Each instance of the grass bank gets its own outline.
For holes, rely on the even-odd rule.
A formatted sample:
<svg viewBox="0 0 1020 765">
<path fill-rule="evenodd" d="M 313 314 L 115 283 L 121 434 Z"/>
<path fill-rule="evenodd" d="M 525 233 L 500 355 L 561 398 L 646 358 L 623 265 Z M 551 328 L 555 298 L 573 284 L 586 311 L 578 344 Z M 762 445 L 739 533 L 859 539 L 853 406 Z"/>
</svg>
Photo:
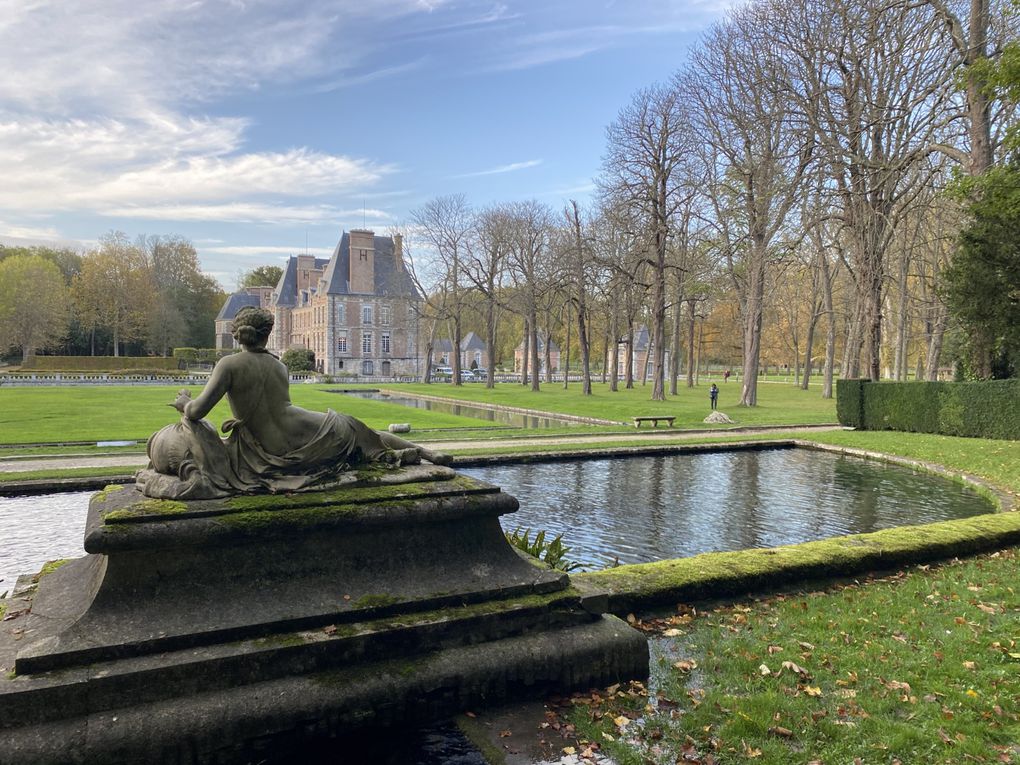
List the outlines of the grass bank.
<svg viewBox="0 0 1020 765">
<path fill-rule="evenodd" d="M 654 646 L 650 687 L 639 684 L 579 695 L 561 709 L 563 729 L 575 732 L 560 743 L 576 754 L 608 753 L 618 765 L 669 763 L 799 765 L 1013 763 L 1020 762 L 1020 648 L 1017 644 L 1020 604 L 1016 590 L 1017 550 L 1008 550 L 936 566 L 918 565 L 879 578 L 716 605 L 682 605 L 668 614 L 629 620 L 649 634 Z"/>
<path fill-rule="evenodd" d="M 178 414 L 166 404 L 175 398 L 179 386 L 5 387 L 0 387 L 0 435 L 3 444 L 23 444 L 73 441 L 146 440 L 153 432 L 176 420 Z M 311 385 L 293 385 L 290 390 L 293 403 L 304 408 L 321 411 L 332 408 L 362 419 L 372 427 L 384 429 L 392 422 L 412 422 L 414 428 L 468 428 L 479 425 L 478 419 L 412 409 L 391 403 L 371 401 L 335 394 Z M 231 416 L 226 401 L 220 401 L 207 418 L 217 425 Z M 195 397 L 202 388 L 192 385 L 189 389 Z"/>
<path fill-rule="evenodd" d="M 579 384 L 574 383 L 566 390 L 559 384 L 544 384 L 538 393 L 518 384 L 498 383 L 491 391 L 478 382 L 456 386 L 445 384 L 409 384 L 385 388 L 424 395 L 440 396 L 584 417 L 592 417 L 630 423 L 632 417 L 662 415 L 676 417 L 675 426 L 681 428 L 705 427 L 702 421 L 710 412 L 708 393 L 709 382 L 691 389 L 682 386 L 677 396 L 668 396 L 665 401 L 650 401 L 651 386 L 638 384 L 632 389 L 609 390 L 608 385 L 593 384 L 593 396 L 581 396 Z M 836 423 L 835 399 L 822 399 L 817 390 L 804 391 L 792 385 L 780 384 L 762 384 L 758 390 L 758 407 L 742 409 L 736 405 L 740 395 L 740 385 L 732 382 L 719 384 L 720 392 L 718 407 L 739 424 L 752 426 L 769 425 Z"/>
</svg>

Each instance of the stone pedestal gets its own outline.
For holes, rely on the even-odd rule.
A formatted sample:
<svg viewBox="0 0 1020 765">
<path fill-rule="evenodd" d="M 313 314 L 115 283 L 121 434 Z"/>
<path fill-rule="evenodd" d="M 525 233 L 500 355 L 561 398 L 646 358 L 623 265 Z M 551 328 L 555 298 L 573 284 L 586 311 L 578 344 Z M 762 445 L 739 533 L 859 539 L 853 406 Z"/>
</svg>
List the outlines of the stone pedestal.
<svg viewBox="0 0 1020 765">
<path fill-rule="evenodd" d="M 506 544 L 497 518 L 516 509 L 518 502 L 495 487 L 440 468 L 424 467 L 362 478 L 356 484 L 324 492 L 187 502 L 145 499 L 134 488 L 112 487 L 92 498 L 86 532 L 86 555 L 41 578 L 37 591 L 12 596 L 0 636 L 0 665 L 16 671 L 0 680 L 0 762 L 244 762 L 279 739 L 342 734 L 366 725 L 427 721 L 475 704 L 603 684 L 647 674 L 647 648 L 644 638 L 571 588 L 568 577 L 537 563 Z"/>
</svg>

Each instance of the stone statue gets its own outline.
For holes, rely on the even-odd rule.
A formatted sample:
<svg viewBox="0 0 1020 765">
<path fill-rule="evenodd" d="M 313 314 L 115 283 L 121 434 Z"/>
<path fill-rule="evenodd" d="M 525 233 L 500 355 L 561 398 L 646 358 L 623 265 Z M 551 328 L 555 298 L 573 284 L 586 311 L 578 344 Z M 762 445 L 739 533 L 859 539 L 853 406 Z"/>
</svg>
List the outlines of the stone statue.
<svg viewBox="0 0 1020 765">
<path fill-rule="evenodd" d="M 284 492 L 318 488 L 337 480 L 342 472 L 373 463 L 396 467 L 420 462 L 423 458 L 436 464 L 449 464 L 450 459 L 388 433 L 375 431 L 356 418 L 329 410 L 325 414 L 296 407 L 290 402 L 288 372 L 281 362 L 265 349 L 274 321 L 272 313 L 262 308 L 246 307 L 239 310 L 232 324 L 233 334 L 244 350 L 219 360 L 201 394 L 193 401 L 188 390 L 182 390 L 172 405 L 182 414 L 181 420 L 158 431 L 148 441 L 149 466 L 135 477 L 141 492 L 150 497 L 178 499 L 210 499 L 245 493 Z M 222 430 L 230 435 L 224 440 L 204 418 L 225 394 L 235 418 L 223 422 Z"/>
</svg>

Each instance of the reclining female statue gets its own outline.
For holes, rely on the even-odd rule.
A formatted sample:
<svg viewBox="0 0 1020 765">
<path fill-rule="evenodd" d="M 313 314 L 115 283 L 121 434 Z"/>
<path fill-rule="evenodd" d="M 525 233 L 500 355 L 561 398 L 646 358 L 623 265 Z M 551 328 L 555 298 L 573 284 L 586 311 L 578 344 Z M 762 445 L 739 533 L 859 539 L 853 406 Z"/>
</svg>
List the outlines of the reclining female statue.
<svg viewBox="0 0 1020 765">
<path fill-rule="evenodd" d="M 273 314 L 262 308 L 244 307 L 237 314 L 232 325 L 233 335 L 244 350 L 219 360 L 201 394 L 193 401 L 188 390 L 182 390 L 172 405 L 182 414 L 181 421 L 163 428 L 148 440 L 149 467 L 136 476 L 140 490 L 149 497 L 184 499 L 209 499 L 243 493 L 294 491 L 316 487 L 337 479 L 343 471 L 373 462 L 393 466 L 418 463 L 423 458 L 437 464 L 449 464 L 450 457 L 422 448 L 388 433 L 375 431 L 356 418 L 329 410 L 324 413 L 305 410 L 290 402 L 288 370 L 265 346 L 274 324 Z M 204 418 L 225 394 L 234 417 L 223 423 L 222 430 L 230 435 L 224 441 Z"/>
</svg>

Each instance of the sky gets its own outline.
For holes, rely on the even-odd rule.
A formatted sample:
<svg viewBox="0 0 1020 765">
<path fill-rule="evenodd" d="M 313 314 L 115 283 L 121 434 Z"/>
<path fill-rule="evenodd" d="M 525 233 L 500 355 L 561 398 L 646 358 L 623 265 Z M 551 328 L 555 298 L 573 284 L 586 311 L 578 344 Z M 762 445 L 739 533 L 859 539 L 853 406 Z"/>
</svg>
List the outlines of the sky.
<svg viewBox="0 0 1020 765">
<path fill-rule="evenodd" d="M 569 200 L 588 201 L 605 151 L 605 129 L 638 90 L 669 78 L 708 25 L 722 17 L 726 0 L 528 0 L 497 2 L 465 0 L 0 0 L 0 244 L 92 247 L 105 232 L 182 235 L 194 242 L 204 271 L 232 290 L 239 272 L 305 252 L 328 257 L 345 229 L 369 228 L 381 234 L 410 222 L 412 211 L 439 195 L 462 194 L 475 206 L 533 198 L 558 208 Z"/>
</svg>

